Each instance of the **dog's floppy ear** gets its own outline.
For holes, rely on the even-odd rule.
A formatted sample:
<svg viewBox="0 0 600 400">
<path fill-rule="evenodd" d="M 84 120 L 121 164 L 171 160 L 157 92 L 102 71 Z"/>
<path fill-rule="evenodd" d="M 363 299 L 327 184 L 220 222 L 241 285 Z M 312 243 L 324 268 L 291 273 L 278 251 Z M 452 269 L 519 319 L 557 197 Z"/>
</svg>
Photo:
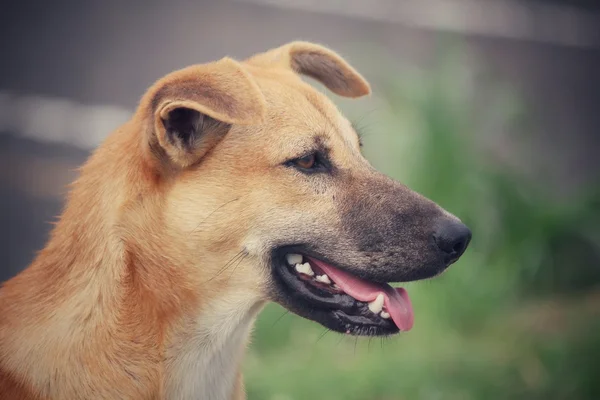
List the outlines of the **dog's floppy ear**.
<svg viewBox="0 0 600 400">
<path fill-rule="evenodd" d="M 290 68 L 296 72 L 313 78 L 324 84 L 328 89 L 341 96 L 354 98 L 370 94 L 370 85 L 361 75 L 340 56 L 333 51 L 320 45 L 307 42 L 296 41 L 254 56 L 246 61 L 250 64 L 265 67 L 277 67 Z"/>
<path fill-rule="evenodd" d="M 174 165 L 181 167 L 186 167 L 198 161 L 233 124 L 245 125 L 258 124 L 263 120 L 266 108 L 264 97 L 255 81 L 240 63 L 229 58 L 224 58 L 216 62 L 188 67 L 170 74 L 158 81 L 149 92 L 147 98 L 152 115 L 151 146 L 157 154 L 156 144 Z"/>
</svg>

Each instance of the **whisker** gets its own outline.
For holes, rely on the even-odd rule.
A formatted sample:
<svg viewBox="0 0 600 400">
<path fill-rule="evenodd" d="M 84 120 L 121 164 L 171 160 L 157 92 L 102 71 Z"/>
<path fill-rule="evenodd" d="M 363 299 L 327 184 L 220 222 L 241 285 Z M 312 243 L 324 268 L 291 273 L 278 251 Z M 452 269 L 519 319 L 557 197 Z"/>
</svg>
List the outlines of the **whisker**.
<svg viewBox="0 0 600 400">
<path fill-rule="evenodd" d="M 369 124 L 365 123 L 365 119 L 371 116 L 374 112 L 379 110 L 382 107 L 375 107 L 369 111 L 364 113 L 360 117 L 355 119 L 353 118 L 351 122 L 352 127 L 358 136 L 362 147 L 363 138 L 371 133 L 367 128 Z"/>
<path fill-rule="evenodd" d="M 315 343 L 315 346 L 328 332 L 329 334 L 330 330 L 326 328 L 323 333 L 322 332 Z"/>
<path fill-rule="evenodd" d="M 271 328 L 273 328 L 277 322 L 278 322 L 285 316 L 289 313 L 289 310 L 285 310 L 275 321 L 272 325 Z"/>
<path fill-rule="evenodd" d="M 236 264 L 231 271 L 229 276 L 227 280 L 229 281 L 235 272 L 235 271 L 237 268 L 241 263 L 244 259 L 244 258 L 248 256 L 247 252 L 246 254 L 245 252 L 242 257 L 239 257 L 236 263 Z"/>
<path fill-rule="evenodd" d="M 230 266 L 241 256 L 243 257 L 245 252 L 245 248 L 235 255 L 212 277 L 208 280 L 205 282 L 209 282 L 220 275 L 223 272 Z"/>
<path fill-rule="evenodd" d="M 337 348 L 340 344 L 345 338 L 346 337 L 345 334 L 340 334 L 340 338 L 336 344 L 336 346 Z"/>
<path fill-rule="evenodd" d="M 374 107 L 369 110 L 362 113 L 361 114 L 358 118 L 352 118 L 351 120 L 351 124 L 355 130 L 357 125 L 361 125 L 365 120 L 366 118 L 371 116 L 374 112 L 381 110 L 383 108 L 380 106 L 376 106 L 378 107 Z"/>
<path fill-rule="evenodd" d="M 190 233 L 190 235 L 197 231 L 202 224 L 210 217 L 216 212 L 227 205 L 240 199 L 242 197 L 238 197 L 223 204 L 218 207 L 214 210 L 197 225 Z"/>
</svg>

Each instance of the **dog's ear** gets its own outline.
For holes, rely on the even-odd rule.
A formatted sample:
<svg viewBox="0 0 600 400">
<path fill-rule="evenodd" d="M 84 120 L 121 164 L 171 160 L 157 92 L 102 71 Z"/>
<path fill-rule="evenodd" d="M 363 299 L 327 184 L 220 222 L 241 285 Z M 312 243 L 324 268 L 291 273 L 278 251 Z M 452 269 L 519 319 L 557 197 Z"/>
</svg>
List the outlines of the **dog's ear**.
<svg viewBox="0 0 600 400">
<path fill-rule="evenodd" d="M 290 43 L 275 49 L 254 56 L 245 61 L 251 64 L 267 68 L 274 67 L 290 68 L 296 72 L 313 78 L 324 84 L 328 89 L 341 96 L 354 98 L 370 94 L 370 85 L 357 71 L 340 56 L 333 51 L 320 45 L 307 42 L 298 41 Z"/>
<path fill-rule="evenodd" d="M 189 67 L 170 74 L 158 81 L 147 94 L 147 106 L 151 109 L 152 121 L 150 144 L 154 154 L 165 155 L 174 164 L 179 167 L 186 167 L 197 162 L 233 124 L 246 125 L 258 124 L 263 120 L 266 108 L 264 97 L 255 81 L 240 63 L 226 57 L 216 62 Z"/>
</svg>

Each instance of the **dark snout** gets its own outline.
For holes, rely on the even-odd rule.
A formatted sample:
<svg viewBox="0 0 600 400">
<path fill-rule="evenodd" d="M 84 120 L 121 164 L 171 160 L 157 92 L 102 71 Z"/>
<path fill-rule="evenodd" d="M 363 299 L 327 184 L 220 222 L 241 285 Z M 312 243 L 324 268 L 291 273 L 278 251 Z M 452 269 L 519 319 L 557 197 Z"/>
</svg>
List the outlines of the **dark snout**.
<svg viewBox="0 0 600 400">
<path fill-rule="evenodd" d="M 456 261 L 465 251 L 471 239 L 471 232 L 468 227 L 458 220 L 452 219 L 444 219 L 438 223 L 433 234 L 434 241 L 445 260 L 448 265 Z"/>
<path fill-rule="evenodd" d="M 350 261 L 355 267 L 352 272 L 369 280 L 398 282 L 429 278 L 438 275 L 463 255 L 471 239 L 471 231 L 460 220 L 443 209 L 433 201 L 386 177 L 371 175 L 369 181 L 363 181 L 361 185 L 349 184 L 349 188 L 340 205 L 340 215 L 344 231 L 342 235 L 335 238 L 336 248 L 339 248 L 340 238 L 346 238 L 355 246 L 347 246 L 339 256 L 339 261 Z M 326 241 L 319 246 L 327 245 Z"/>
</svg>

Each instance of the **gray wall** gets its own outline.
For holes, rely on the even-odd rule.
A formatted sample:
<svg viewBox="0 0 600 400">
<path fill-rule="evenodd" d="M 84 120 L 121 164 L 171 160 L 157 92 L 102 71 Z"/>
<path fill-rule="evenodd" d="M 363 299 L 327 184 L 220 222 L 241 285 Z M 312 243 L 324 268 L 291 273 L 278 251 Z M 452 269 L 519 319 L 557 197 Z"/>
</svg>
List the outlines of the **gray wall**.
<svg viewBox="0 0 600 400">
<path fill-rule="evenodd" d="M 106 0 L 101 2 L 64 1 L 46 2 L 22 2 L 4 5 L 0 18 L 0 90 L 21 94 L 33 94 L 66 98 L 87 104 L 117 105 L 132 110 L 141 95 L 154 80 L 171 70 L 195 63 L 209 61 L 228 55 L 241 58 L 291 40 L 302 39 L 323 43 L 342 52 L 370 79 L 381 85 L 377 60 L 364 57 L 358 44 L 374 43 L 382 51 L 398 61 L 428 67 L 433 61 L 440 33 L 434 29 L 420 29 L 397 22 L 261 5 L 244 2 L 190 1 L 179 0 L 167 2 Z M 598 46 L 565 46 L 533 41 L 496 38 L 491 35 L 468 35 L 465 39 L 472 62 L 495 77 L 521 89 L 535 119 L 537 139 L 535 151 L 544 154 L 553 173 L 564 182 L 598 179 L 598 154 L 600 143 L 600 51 Z M 68 171 L 83 161 L 87 153 L 68 145 L 44 145 L 7 131 L 0 138 L 2 156 L 0 190 L 2 231 L 0 252 L 5 260 L 0 268 L 0 280 L 8 277 L 27 264 L 42 245 L 51 226 L 47 223 L 59 212 L 64 193 L 63 186 L 75 175 Z M 600 23 L 591 36 L 600 38 Z"/>
</svg>

